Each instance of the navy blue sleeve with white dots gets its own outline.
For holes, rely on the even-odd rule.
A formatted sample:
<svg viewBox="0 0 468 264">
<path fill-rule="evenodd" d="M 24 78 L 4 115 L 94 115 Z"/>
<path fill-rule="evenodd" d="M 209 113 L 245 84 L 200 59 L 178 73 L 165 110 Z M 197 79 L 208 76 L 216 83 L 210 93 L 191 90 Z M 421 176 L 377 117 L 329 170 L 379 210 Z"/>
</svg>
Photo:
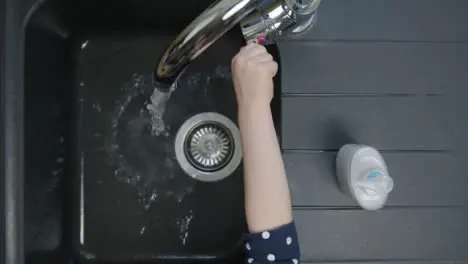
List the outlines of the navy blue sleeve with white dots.
<svg viewBox="0 0 468 264">
<path fill-rule="evenodd" d="M 293 222 L 275 229 L 257 233 L 246 234 L 244 239 L 245 259 L 245 264 L 270 264 L 274 263 L 281 264 L 299 264 L 300 252 L 295 224 Z"/>
</svg>

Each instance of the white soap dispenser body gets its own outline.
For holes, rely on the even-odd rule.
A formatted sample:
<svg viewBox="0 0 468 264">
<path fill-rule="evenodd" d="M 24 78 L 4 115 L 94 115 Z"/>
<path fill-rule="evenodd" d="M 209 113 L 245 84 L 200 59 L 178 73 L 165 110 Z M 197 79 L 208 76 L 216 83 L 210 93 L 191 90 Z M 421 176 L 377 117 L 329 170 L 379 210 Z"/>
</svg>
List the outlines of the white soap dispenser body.
<svg viewBox="0 0 468 264">
<path fill-rule="evenodd" d="M 394 184 L 393 180 L 389 175 L 385 161 L 379 152 L 374 148 L 369 146 L 353 144 L 348 144 L 341 148 L 338 154 L 336 164 L 338 182 L 342 191 L 350 195 L 363 208 L 367 210 L 377 210 L 382 208 L 385 204 L 388 198 L 389 193 L 393 190 Z"/>
</svg>

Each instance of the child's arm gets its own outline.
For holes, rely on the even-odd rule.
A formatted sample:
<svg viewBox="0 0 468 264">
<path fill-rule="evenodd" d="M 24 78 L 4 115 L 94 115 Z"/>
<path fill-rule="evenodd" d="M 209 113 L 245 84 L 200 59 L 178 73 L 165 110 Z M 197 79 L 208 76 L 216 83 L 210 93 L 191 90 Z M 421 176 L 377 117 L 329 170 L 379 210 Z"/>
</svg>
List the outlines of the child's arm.
<svg viewBox="0 0 468 264">
<path fill-rule="evenodd" d="M 295 226 L 292 222 L 292 214 L 289 190 L 282 158 L 272 118 L 270 103 L 273 97 L 273 78 L 277 72 L 278 67 L 264 47 L 252 44 L 241 49 L 238 55 L 234 58 L 232 63 L 234 82 L 238 104 L 238 114 L 244 159 L 245 205 L 248 226 L 251 233 L 245 236 L 245 260 L 247 264 L 264 264 L 279 263 L 298 264 L 300 253 L 297 235 Z"/>
<path fill-rule="evenodd" d="M 292 222 L 291 202 L 287 180 L 278 142 L 273 122 L 270 104 L 273 97 L 273 82 L 272 78 L 276 75 L 278 67 L 264 47 L 256 44 L 250 44 L 241 50 L 232 62 L 234 84 L 238 103 L 238 116 L 243 148 L 246 209 L 247 223 L 251 232 L 258 232 L 273 229 Z"/>
</svg>

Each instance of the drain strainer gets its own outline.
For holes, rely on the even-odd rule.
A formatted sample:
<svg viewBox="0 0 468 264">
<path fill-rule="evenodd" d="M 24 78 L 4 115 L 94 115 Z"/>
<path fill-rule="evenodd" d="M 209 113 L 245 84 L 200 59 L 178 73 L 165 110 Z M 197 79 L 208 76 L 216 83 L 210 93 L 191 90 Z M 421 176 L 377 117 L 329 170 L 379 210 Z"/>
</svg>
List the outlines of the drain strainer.
<svg viewBox="0 0 468 264">
<path fill-rule="evenodd" d="M 229 162 L 232 157 L 233 151 L 232 145 L 233 139 L 230 132 L 221 124 L 213 122 L 209 122 L 205 123 L 202 123 L 194 128 L 193 130 L 186 138 L 185 154 L 192 165 L 200 170 L 210 172 L 220 170 Z"/>
<path fill-rule="evenodd" d="M 176 135 L 175 146 L 177 159 L 182 169 L 193 178 L 203 181 L 215 181 L 220 180 L 232 174 L 239 164 L 242 158 L 242 154 L 239 131 L 236 126 L 231 120 L 224 116 L 216 113 L 201 113 L 187 120 L 181 127 Z"/>
</svg>

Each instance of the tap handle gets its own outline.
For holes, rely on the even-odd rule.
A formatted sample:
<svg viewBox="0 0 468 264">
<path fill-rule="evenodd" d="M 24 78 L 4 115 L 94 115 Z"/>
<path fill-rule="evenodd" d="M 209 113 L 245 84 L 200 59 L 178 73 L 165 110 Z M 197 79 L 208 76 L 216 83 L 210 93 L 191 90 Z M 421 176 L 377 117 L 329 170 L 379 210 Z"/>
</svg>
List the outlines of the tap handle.
<svg viewBox="0 0 468 264">
<path fill-rule="evenodd" d="M 257 10 L 245 18 L 241 22 L 241 28 L 247 43 L 256 43 L 264 45 L 275 43 L 285 34 L 297 34 L 305 32 L 309 30 L 315 25 L 317 18 L 317 8 L 321 1 L 317 0 L 275 0 L 273 1 L 263 1 L 261 5 L 257 6 Z"/>
</svg>

